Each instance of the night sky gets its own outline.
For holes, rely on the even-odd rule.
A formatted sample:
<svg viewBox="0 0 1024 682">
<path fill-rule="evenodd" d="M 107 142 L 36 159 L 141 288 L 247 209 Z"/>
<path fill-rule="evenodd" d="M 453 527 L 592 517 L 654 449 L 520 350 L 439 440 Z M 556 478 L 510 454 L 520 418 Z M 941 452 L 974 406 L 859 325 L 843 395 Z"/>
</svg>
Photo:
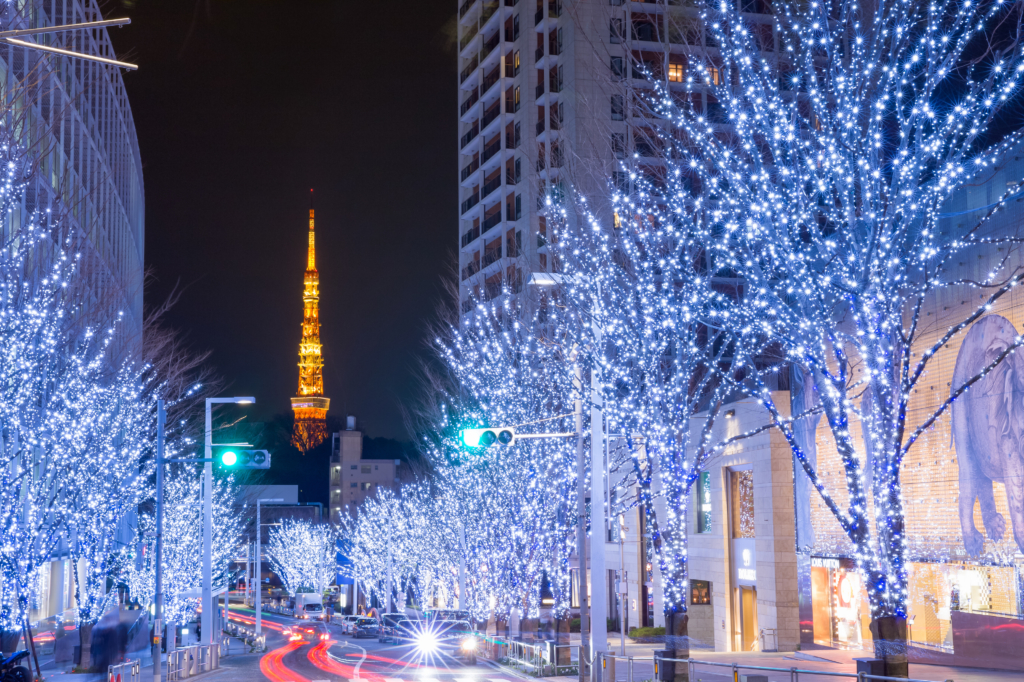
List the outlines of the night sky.
<svg viewBox="0 0 1024 682">
<path fill-rule="evenodd" d="M 296 394 L 309 188 L 316 188 L 317 262 L 321 285 L 321 335 L 325 357 L 325 387 L 333 415 L 355 414 L 370 435 L 408 439 L 399 405 L 416 397 L 416 363 L 426 353 L 425 328 L 435 317 L 454 256 L 457 213 L 455 88 L 454 3 L 450 0 L 400 0 L 383 4 L 337 0 L 117 0 L 103 4 L 105 16 L 131 16 L 131 26 L 109 31 L 120 57 L 140 64 L 138 72 L 124 72 L 144 166 L 146 209 L 146 262 L 157 279 L 146 291 L 147 305 L 162 300 L 178 281 L 187 289 L 167 322 L 185 332 L 196 348 L 213 350 L 212 363 L 230 384 L 226 394 L 256 396 L 252 417 L 260 421 L 290 410 L 289 398 Z"/>
</svg>

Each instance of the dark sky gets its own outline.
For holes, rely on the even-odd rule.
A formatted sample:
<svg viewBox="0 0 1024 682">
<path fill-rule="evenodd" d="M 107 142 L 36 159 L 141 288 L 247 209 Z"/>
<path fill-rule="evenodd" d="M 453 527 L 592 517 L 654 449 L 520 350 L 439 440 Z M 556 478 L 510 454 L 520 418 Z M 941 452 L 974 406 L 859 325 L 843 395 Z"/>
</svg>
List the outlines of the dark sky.
<svg viewBox="0 0 1024 682">
<path fill-rule="evenodd" d="M 158 279 L 147 291 L 147 302 L 162 300 L 178 280 L 188 288 L 168 322 L 185 332 L 197 348 L 213 350 L 213 363 L 230 384 L 229 395 L 256 395 L 255 420 L 286 411 L 296 390 L 309 188 L 316 188 L 317 254 L 321 285 L 321 334 L 325 356 L 325 389 L 334 415 L 356 414 L 370 435 L 406 438 L 399 403 L 414 397 L 416 358 L 424 353 L 425 326 L 434 317 L 456 237 L 455 52 L 446 40 L 456 12 L 452 0 L 400 0 L 383 4 L 339 0 L 115 0 L 104 5 L 105 16 L 130 15 L 131 26 L 110 31 L 119 55 L 141 66 L 124 74 L 140 143 L 146 190 L 146 261 Z"/>
</svg>

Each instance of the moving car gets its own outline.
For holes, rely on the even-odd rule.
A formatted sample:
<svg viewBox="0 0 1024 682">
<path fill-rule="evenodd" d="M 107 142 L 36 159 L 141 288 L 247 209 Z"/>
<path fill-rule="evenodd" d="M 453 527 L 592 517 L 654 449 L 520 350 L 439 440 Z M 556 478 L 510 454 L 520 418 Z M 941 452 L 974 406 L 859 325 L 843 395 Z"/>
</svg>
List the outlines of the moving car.
<svg viewBox="0 0 1024 682">
<path fill-rule="evenodd" d="M 378 641 L 382 643 L 389 642 L 399 644 L 413 641 L 415 634 L 415 621 L 412 621 L 402 614 L 385 614 L 381 624 L 378 636 Z"/>
<path fill-rule="evenodd" d="M 378 622 L 375 618 L 360 616 L 354 623 L 352 627 L 352 634 L 354 638 L 378 636 L 379 626 Z"/>
<path fill-rule="evenodd" d="M 480 635 L 474 629 L 468 620 L 435 620 L 424 621 L 415 633 L 414 642 L 418 650 L 424 654 L 443 654 L 456 658 L 461 658 L 471 665 L 476 665 L 476 655 L 480 642 Z"/>
</svg>

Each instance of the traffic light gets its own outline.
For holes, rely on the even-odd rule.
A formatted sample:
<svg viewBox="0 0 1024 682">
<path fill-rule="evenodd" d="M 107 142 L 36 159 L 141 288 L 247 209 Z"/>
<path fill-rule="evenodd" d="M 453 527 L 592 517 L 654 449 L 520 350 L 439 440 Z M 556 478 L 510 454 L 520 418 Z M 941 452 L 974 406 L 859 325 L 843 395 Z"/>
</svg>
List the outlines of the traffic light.
<svg viewBox="0 0 1024 682">
<path fill-rule="evenodd" d="M 464 446 L 472 448 L 481 447 L 485 448 L 495 444 L 499 444 L 507 446 L 513 445 L 515 440 L 515 432 L 513 427 L 502 427 L 483 428 L 477 429 L 466 429 L 459 432 Z"/>
<path fill-rule="evenodd" d="M 246 450 L 234 448 L 226 448 L 221 450 L 217 458 L 222 466 L 229 468 L 248 468 L 265 469 L 270 468 L 271 459 L 270 454 L 267 450 Z"/>
</svg>

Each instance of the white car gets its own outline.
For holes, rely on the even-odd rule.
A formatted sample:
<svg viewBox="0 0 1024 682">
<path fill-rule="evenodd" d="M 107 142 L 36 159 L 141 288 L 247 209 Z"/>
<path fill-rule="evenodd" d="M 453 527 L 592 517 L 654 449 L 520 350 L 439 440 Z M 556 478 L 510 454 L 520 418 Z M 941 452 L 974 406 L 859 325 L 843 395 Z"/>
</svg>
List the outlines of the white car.
<svg viewBox="0 0 1024 682">
<path fill-rule="evenodd" d="M 354 615 L 345 615 L 341 620 L 341 628 L 342 634 L 352 634 L 355 622 L 360 618 L 360 616 Z"/>
</svg>

